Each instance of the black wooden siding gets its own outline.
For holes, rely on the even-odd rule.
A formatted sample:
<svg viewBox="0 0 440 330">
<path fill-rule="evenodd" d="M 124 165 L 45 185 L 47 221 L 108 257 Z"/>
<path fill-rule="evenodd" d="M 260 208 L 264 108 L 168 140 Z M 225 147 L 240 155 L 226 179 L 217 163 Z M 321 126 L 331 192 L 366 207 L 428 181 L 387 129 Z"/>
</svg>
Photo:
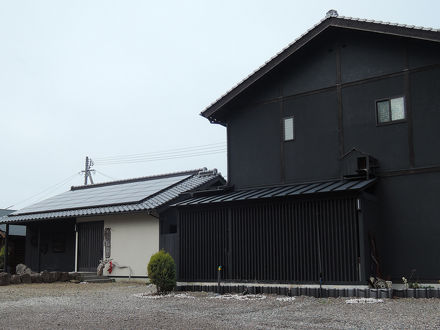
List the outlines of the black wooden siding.
<svg viewBox="0 0 440 330">
<path fill-rule="evenodd" d="M 202 208 L 194 207 L 180 209 L 180 281 L 212 281 L 217 279 L 217 266 L 223 266 L 222 278 L 229 280 L 248 281 L 299 282 L 319 282 L 321 268 L 324 283 L 351 283 L 359 281 L 359 232 L 356 207 L 356 200 L 353 196 L 335 199 L 309 200 L 296 200 L 247 204 L 231 204 L 215 208 Z"/>
<path fill-rule="evenodd" d="M 74 228 L 75 224 L 75 219 L 65 219 L 55 222 L 35 222 L 28 224 L 26 232 L 26 241 L 25 264 L 35 272 L 39 272 L 44 270 L 53 271 L 74 271 L 75 265 L 75 232 Z M 64 252 L 59 250 L 56 241 L 64 241 Z"/>
</svg>

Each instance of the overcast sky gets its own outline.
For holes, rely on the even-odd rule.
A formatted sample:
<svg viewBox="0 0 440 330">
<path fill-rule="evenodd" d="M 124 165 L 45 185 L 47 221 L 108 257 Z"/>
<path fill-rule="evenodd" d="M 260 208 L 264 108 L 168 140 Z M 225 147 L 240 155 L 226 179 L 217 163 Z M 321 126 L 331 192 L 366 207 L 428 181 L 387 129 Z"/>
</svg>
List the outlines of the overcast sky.
<svg viewBox="0 0 440 330">
<path fill-rule="evenodd" d="M 70 185 L 81 185 L 84 179 L 77 173 L 83 170 L 85 155 L 97 160 L 112 156 L 150 153 L 146 158 L 156 157 L 158 152 L 207 145 L 207 156 L 193 151 L 193 157 L 114 164 L 96 161 L 95 182 L 107 181 L 111 178 L 122 179 L 205 167 L 216 168 L 226 176 L 226 153 L 221 151 L 226 139 L 224 127 L 211 124 L 198 114 L 208 105 L 323 18 L 329 9 L 335 9 L 342 15 L 439 28 L 438 17 L 439 9 L 438 1 L 286 1 L 279 0 L 189 1 L 77 1 L 18 1 L 0 1 L 0 120 L 1 161 L 0 208 L 19 208 L 69 189 Z M 182 155 L 174 151 L 165 155 Z"/>
</svg>

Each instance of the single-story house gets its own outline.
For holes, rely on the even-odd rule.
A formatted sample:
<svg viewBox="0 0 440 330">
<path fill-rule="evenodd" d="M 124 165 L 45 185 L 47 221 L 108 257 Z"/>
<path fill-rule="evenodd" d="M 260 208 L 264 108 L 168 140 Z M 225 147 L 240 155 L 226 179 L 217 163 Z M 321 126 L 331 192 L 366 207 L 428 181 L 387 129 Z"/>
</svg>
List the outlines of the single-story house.
<svg viewBox="0 0 440 330">
<path fill-rule="evenodd" d="M 91 272 L 95 272 L 101 259 L 111 259 L 113 264 L 112 274 L 105 271 L 104 275 L 115 277 L 147 277 L 147 264 L 152 254 L 158 251 L 160 247 L 159 237 L 161 217 L 161 213 L 165 213 L 168 227 L 175 223 L 172 212 L 166 212 L 169 205 L 184 199 L 183 193 L 211 188 L 224 184 L 226 180 L 215 170 L 209 171 L 205 169 L 196 170 L 81 186 L 74 186 L 68 191 L 14 212 L 3 218 L 0 223 L 27 225 L 25 262 L 28 267 L 35 271 L 49 270 Z M 167 228 L 168 233 L 174 230 Z"/>
</svg>

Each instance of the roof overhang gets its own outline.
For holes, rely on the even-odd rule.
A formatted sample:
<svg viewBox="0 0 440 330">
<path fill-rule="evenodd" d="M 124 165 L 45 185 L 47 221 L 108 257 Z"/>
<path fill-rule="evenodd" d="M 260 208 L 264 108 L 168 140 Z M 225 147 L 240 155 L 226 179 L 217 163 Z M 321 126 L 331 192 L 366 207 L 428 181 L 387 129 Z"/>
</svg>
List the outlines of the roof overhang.
<svg viewBox="0 0 440 330">
<path fill-rule="evenodd" d="M 354 193 L 365 190 L 371 186 L 376 182 L 375 178 L 367 180 L 337 180 L 321 182 L 307 183 L 302 183 L 287 185 L 272 187 L 247 189 L 243 189 L 231 192 L 193 198 L 176 204 L 178 206 L 205 205 L 223 203 L 242 201 L 259 200 L 265 200 L 275 198 L 296 197 L 300 197 L 329 194 L 334 193 Z"/>
<path fill-rule="evenodd" d="M 420 27 L 370 20 L 352 18 L 340 16 L 331 16 L 325 18 L 268 61 L 255 71 L 210 105 L 205 110 L 201 112 L 202 116 L 208 119 L 213 123 L 225 124 L 218 120 L 217 113 L 221 110 L 229 103 L 240 95 L 245 90 L 265 76 L 288 58 L 302 48 L 325 30 L 331 27 L 363 31 L 416 39 L 436 42 L 440 42 L 440 30 L 429 28 Z"/>
</svg>

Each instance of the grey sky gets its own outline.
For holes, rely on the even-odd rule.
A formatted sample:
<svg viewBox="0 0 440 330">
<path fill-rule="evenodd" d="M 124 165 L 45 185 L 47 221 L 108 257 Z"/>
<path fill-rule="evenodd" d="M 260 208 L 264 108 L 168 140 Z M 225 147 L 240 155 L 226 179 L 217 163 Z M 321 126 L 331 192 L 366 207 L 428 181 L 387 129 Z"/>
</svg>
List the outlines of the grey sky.
<svg viewBox="0 0 440 330">
<path fill-rule="evenodd" d="M 13 205 L 18 208 L 69 189 L 71 185 L 82 184 L 82 177 L 76 173 L 82 170 L 85 156 L 96 158 L 110 156 L 154 152 L 178 148 L 225 142 L 225 128 L 210 123 L 198 115 L 204 108 L 323 18 L 327 10 L 335 8 L 340 15 L 358 17 L 438 28 L 439 1 L 255 1 L 59 1 L 30 1 L 0 1 L 0 56 L 1 162 L 0 209 Z M 112 177 L 121 179 L 204 167 L 217 168 L 226 176 L 226 153 L 133 164 L 105 166 L 97 164 L 96 169 Z M 99 182 L 109 180 L 97 172 L 94 179 Z M 50 188 L 70 176 L 72 180 Z"/>
</svg>

